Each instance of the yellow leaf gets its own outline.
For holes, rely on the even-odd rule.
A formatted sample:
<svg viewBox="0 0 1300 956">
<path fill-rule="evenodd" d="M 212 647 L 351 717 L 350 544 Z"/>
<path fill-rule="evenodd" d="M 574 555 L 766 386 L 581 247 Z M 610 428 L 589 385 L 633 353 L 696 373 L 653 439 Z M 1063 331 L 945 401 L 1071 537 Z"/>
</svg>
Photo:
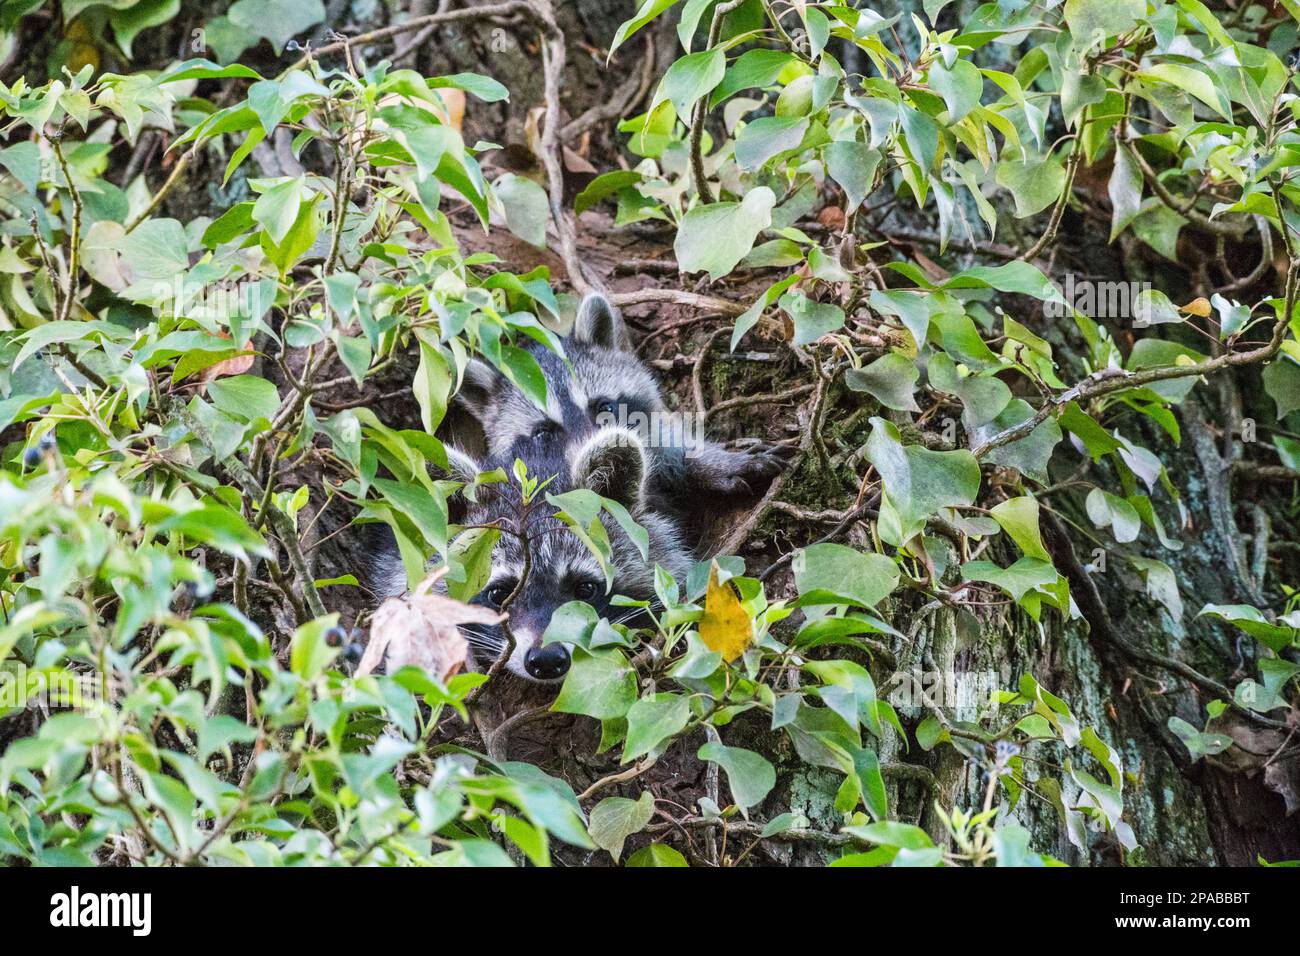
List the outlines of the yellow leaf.
<svg viewBox="0 0 1300 956">
<path fill-rule="evenodd" d="M 740 657 L 752 640 L 752 623 L 742 606 L 732 584 L 728 583 L 719 583 L 718 564 L 713 561 L 705 598 L 704 613 L 699 625 L 700 637 L 709 649 L 720 654 L 729 663 Z"/>
<path fill-rule="evenodd" d="M 1211 314 L 1212 308 L 1209 302 L 1203 297 L 1199 297 L 1180 308 L 1180 311 L 1190 313 L 1203 318 L 1207 317 Z"/>
</svg>

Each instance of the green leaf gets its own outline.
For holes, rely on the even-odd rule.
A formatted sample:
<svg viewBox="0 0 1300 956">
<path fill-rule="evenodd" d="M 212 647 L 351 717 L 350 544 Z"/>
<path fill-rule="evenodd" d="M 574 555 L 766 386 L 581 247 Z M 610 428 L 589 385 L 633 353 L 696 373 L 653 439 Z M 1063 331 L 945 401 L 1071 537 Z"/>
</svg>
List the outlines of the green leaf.
<svg viewBox="0 0 1300 956">
<path fill-rule="evenodd" d="M 851 604 L 866 608 L 872 608 L 898 586 L 899 570 L 894 561 L 884 555 L 862 552 L 847 546 L 834 543 L 821 543 L 809 546 L 797 552 L 793 564 L 796 586 L 800 596 L 799 606 L 823 604 Z"/>
<path fill-rule="evenodd" d="M 1004 569 L 989 561 L 972 561 L 962 565 L 961 572 L 964 580 L 990 582 L 1003 589 L 1018 602 L 1030 591 L 1055 585 L 1059 576 L 1050 562 L 1030 557 L 1022 557 L 1009 567 Z"/>
<path fill-rule="evenodd" d="M 846 211 L 851 212 L 857 209 L 869 193 L 881 158 L 880 152 L 856 141 L 836 141 L 827 145 L 823 151 L 829 175 L 845 192 L 848 202 Z"/>
<path fill-rule="evenodd" d="M 1129 562 L 1145 576 L 1147 595 L 1165 606 L 1174 621 L 1181 623 L 1183 612 L 1183 605 L 1174 571 L 1166 564 L 1157 560 L 1140 557 L 1130 557 Z"/>
<path fill-rule="evenodd" d="M 964 450 L 938 452 L 916 445 L 904 446 L 895 425 L 874 416 L 870 421 L 873 428 L 865 454 L 882 477 L 885 496 L 899 517 L 901 543 L 923 528 L 926 521 L 941 508 L 972 504 L 980 488 L 980 467 L 972 454 Z"/>
<path fill-rule="evenodd" d="M 125 264 L 138 280 L 167 280 L 189 268 L 187 249 L 188 244 L 183 226 L 176 219 L 152 219 L 146 221 L 117 241 L 116 246 Z"/>
<path fill-rule="evenodd" d="M 533 180 L 507 172 L 494 183 L 494 192 L 504 208 L 507 228 L 518 237 L 538 248 L 545 248 L 547 226 L 550 216 L 549 201 L 545 190 Z"/>
<path fill-rule="evenodd" d="M 1032 496 L 1026 495 L 1007 500 L 992 508 L 990 514 L 1028 557 L 1036 558 L 1051 563 L 1051 557 L 1042 543 L 1039 521 L 1040 508 L 1038 501 Z"/>
<path fill-rule="evenodd" d="M 681 56 L 668 69 L 662 79 L 655 100 L 667 99 L 671 101 L 679 117 L 689 126 L 692 106 L 702 97 L 714 89 L 722 79 L 726 68 L 726 57 L 721 47 Z"/>
<path fill-rule="evenodd" d="M 654 796 L 646 789 L 637 800 L 620 797 L 606 797 L 591 810 L 588 829 L 592 840 L 618 860 L 628 837 L 642 831 L 654 815 Z"/>
<path fill-rule="evenodd" d="M 1127 149 L 1119 148 L 1115 151 L 1113 170 L 1108 185 L 1108 193 L 1112 206 L 1112 221 L 1109 241 L 1113 241 L 1136 217 L 1141 209 L 1143 182 L 1141 171 L 1133 161 Z"/>
<path fill-rule="evenodd" d="M 451 552 L 460 562 L 464 570 L 464 581 L 455 580 L 449 575 L 446 580 L 448 597 L 468 603 L 481 591 L 491 577 L 493 550 L 501 535 L 500 530 L 493 528 L 468 528 L 452 542 Z"/>
<path fill-rule="evenodd" d="M 252 209 L 252 219 L 264 228 L 275 244 L 281 244 L 297 218 L 301 207 L 303 177 L 284 178 L 263 192 L 255 202 Z"/>
<path fill-rule="evenodd" d="M 726 746 L 718 742 L 708 742 L 700 748 L 697 755 L 701 759 L 719 764 L 726 773 L 729 786 L 736 804 L 745 810 L 761 802 L 775 786 L 776 778 L 775 770 L 770 762 L 758 753 L 742 748 Z"/>
<path fill-rule="evenodd" d="M 24 141 L 0 149 L 0 164 L 14 176 L 27 192 L 35 193 L 40 178 L 41 166 L 40 149 L 35 143 Z"/>
<path fill-rule="evenodd" d="M 276 386 L 267 380 L 248 375 L 218 378 L 209 383 L 209 396 L 216 407 L 237 418 L 251 421 L 259 418 L 274 419 L 281 403 Z"/>
<path fill-rule="evenodd" d="M 1146 14 L 1146 0 L 1066 0 L 1064 11 L 1065 20 L 1071 32 L 1081 41 L 1091 40 L 1094 33 L 1111 36 L 1128 31 L 1136 24 L 1137 19 Z"/>
<path fill-rule="evenodd" d="M 1128 543 L 1137 539 L 1141 529 L 1141 519 L 1133 505 L 1126 500 L 1100 488 L 1092 488 L 1085 501 L 1088 516 L 1095 526 L 1099 528 L 1110 527 L 1113 535 L 1117 543 Z"/>
<path fill-rule="evenodd" d="M 1228 605 L 1206 604 L 1196 616 L 1209 615 L 1228 622 L 1253 637 L 1257 638 L 1277 653 L 1297 642 L 1300 632 L 1297 627 L 1280 625 L 1269 622 L 1262 612 L 1255 608 L 1247 605 Z"/>
<path fill-rule="evenodd" d="M 123 10 L 116 10 L 110 15 L 109 19 L 119 46 L 129 59 L 132 55 L 132 41 L 142 30 L 167 23 L 180 11 L 180 0 L 142 0 Z"/>
<path fill-rule="evenodd" d="M 1065 185 L 1066 172 L 1059 160 L 1049 158 L 1029 160 L 1005 160 L 999 163 L 996 177 L 997 183 L 1011 192 L 1015 203 L 1017 218 L 1024 218 L 1037 214 L 1057 201 Z"/>
<path fill-rule="evenodd" d="M 667 845 L 655 843 L 643 848 L 630 856 L 624 866 L 629 867 L 688 867 L 688 863 L 679 851 Z"/>
<path fill-rule="evenodd" d="M 236 0 L 226 13 L 232 23 L 270 41 L 277 54 L 282 51 L 290 39 L 323 21 L 326 14 L 324 4 L 319 0 Z"/>
<path fill-rule="evenodd" d="M 620 651 L 615 649 L 585 651 L 574 647 L 572 664 L 560 692 L 552 706 L 556 712 L 581 714 L 604 720 L 624 717 L 636 700 L 637 689 L 636 674 Z"/>
<path fill-rule="evenodd" d="M 626 713 L 627 723 L 627 732 L 622 759 L 623 764 L 656 750 L 666 741 L 670 741 L 686 724 L 690 718 L 689 698 L 681 694 L 657 693 L 652 696 L 637 700 Z"/>
<path fill-rule="evenodd" d="M 1277 408 L 1277 419 L 1282 419 L 1292 412 L 1300 408 L 1300 365 L 1283 355 L 1279 355 L 1265 367 L 1262 376 L 1265 392 L 1275 401 Z"/>
<path fill-rule="evenodd" d="M 839 306 L 833 304 L 816 302 L 799 292 L 788 292 L 780 298 L 779 303 L 781 307 L 789 316 L 794 327 L 793 345 L 799 346 L 811 344 L 827 334 L 842 328 L 845 322 L 845 314 Z"/>
<path fill-rule="evenodd" d="M 325 637 L 326 633 L 338 623 L 338 614 L 331 614 L 326 617 L 310 621 L 297 628 L 292 635 L 290 647 L 290 667 L 293 672 L 305 680 L 310 681 L 323 674 L 338 653 L 338 649 L 328 646 Z"/>
<path fill-rule="evenodd" d="M 767 186 L 759 186 L 749 191 L 741 202 L 723 202 L 694 207 L 683 217 L 678 229 L 674 250 L 681 271 L 686 273 L 706 271 L 714 281 L 728 274 L 750 250 L 757 235 L 771 224 L 771 212 L 776 200 L 774 193 Z"/>
<path fill-rule="evenodd" d="M 1215 755 L 1224 752 L 1232 746 L 1232 738 L 1224 734 L 1204 733 L 1189 723 L 1175 716 L 1171 716 L 1166 723 L 1168 727 L 1187 747 L 1194 763 L 1204 756 Z"/>
<path fill-rule="evenodd" d="M 574 201 L 575 214 L 580 215 L 607 197 L 616 193 L 623 189 L 640 183 L 644 177 L 641 173 L 635 170 L 615 170 L 595 177 L 578 195 Z"/>
<path fill-rule="evenodd" d="M 757 119 L 747 124 L 735 138 L 735 160 L 741 168 L 750 171 L 755 170 L 776 155 L 799 146 L 810 123 L 806 117 L 794 116 L 774 116 Z"/>
<path fill-rule="evenodd" d="M 942 97 L 948 109 L 948 125 L 955 124 L 979 106 L 984 80 L 979 68 L 969 60 L 957 58 L 951 68 L 945 67 L 940 59 L 931 64 L 929 72 L 929 82 L 932 89 Z"/>
<path fill-rule="evenodd" d="M 609 49 L 609 56 L 612 57 L 615 51 L 630 37 L 661 14 L 676 4 L 679 0 L 643 0 L 633 17 L 621 24 L 617 30 Z"/>
<path fill-rule="evenodd" d="M 915 360 L 899 352 L 889 352 L 862 369 L 849 369 L 845 375 L 845 382 L 851 390 L 870 394 L 886 407 L 902 411 L 920 411 L 914 396 L 916 382 L 920 374 Z"/>
</svg>

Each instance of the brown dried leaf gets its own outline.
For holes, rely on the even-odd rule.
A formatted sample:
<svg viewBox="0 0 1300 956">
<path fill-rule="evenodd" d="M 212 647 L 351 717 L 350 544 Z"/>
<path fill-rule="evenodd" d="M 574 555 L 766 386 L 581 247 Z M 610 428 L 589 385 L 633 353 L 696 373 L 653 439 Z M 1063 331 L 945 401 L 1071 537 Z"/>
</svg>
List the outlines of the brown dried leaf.
<svg viewBox="0 0 1300 956">
<path fill-rule="evenodd" d="M 250 370 L 254 362 L 255 356 L 252 350 L 253 346 L 250 339 L 243 347 L 245 352 L 214 364 L 203 371 L 200 376 L 203 383 L 207 383 L 221 377 L 244 374 Z"/>
<path fill-rule="evenodd" d="M 1185 305 L 1180 307 L 1180 311 L 1188 313 L 1204 318 L 1211 315 L 1212 309 L 1210 302 L 1205 297 L 1199 297 Z"/>
<path fill-rule="evenodd" d="M 392 673 L 407 665 L 419 667 L 441 683 L 462 670 L 468 655 L 468 644 L 458 627 L 463 624 L 497 625 L 505 616 L 488 608 L 463 603 L 441 594 L 429 593 L 429 589 L 446 571 L 444 566 L 433 573 L 410 594 L 384 601 L 372 616 L 369 642 L 357 670 L 358 676 L 370 673 L 386 660 L 386 671 Z"/>
</svg>

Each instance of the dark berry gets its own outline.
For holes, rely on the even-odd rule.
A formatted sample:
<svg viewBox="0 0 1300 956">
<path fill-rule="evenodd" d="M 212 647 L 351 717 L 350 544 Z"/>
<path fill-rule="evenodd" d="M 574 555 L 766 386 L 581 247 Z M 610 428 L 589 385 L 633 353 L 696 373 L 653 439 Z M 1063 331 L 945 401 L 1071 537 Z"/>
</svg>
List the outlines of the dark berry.
<svg viewBox="0 0 1300 956">
<path fill-rule="evenodd" d="M 325 643 L 331 647 L 341 647 L 347 639 L 347 633 L 342 627 L 335 625 L 330 628 L 325 632 L 324 637 Z"/>
<path fill-rule="evenodd" d="M 347 644 L 342 652 L 342 656 L 345 661 L 355 666 L 360 662 L 365 652 L 365 645 L 355 641 Z"/>
<path fill-rule="evenodd" d="M 51 431 L 42 435 L 38 446 L 41 452 L 46 453 L 50 452 L 56 449 L 57 445 L 54 433 Z"/>
<path fill-rule="evenodd" d="M 23 464 L 26 469 L 34 469 L 39 465 L 42 459 L 42 455 L 41 450 L 37 447 L 28 447 L 23 454 Z"/>
</svg>

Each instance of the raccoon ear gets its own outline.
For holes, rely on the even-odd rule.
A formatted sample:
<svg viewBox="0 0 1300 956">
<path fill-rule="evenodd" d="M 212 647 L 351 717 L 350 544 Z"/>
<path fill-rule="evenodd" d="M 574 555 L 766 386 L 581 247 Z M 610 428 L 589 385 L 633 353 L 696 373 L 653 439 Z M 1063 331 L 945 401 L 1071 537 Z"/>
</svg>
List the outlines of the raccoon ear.
<svg viewBox="0 0 1300 956">
<path fill-rule="evenodd" d="M 630 508 L 640 507 L 644 502 L 648 470 L 648 457 L 644 446 L 637 433 L 627 428 L 607 427 L 599 431 L 580 446 L 572 458 L 571 475 L 575 486 L 586 488 Z"/>
<path fill-rule="evenodd" d="M 572 334 L 577 341 L 589 343 L 609 349 L 626 351 L 630 349 L 630 342 L 625 325 L 619 313 L 605 297 L 598 293 L 590 293 L 585 296 L 580 305 Z"/>
<path fill-rule="evenodd" d="M 479 419 L 486 413 L 494 394 L 502 388 L 508 381 L 500 372 L 488 363 L 476 358 L 471 358 L 467 364 L 463 375 L 461 385 L 452 400 Z"/>
</svg>

